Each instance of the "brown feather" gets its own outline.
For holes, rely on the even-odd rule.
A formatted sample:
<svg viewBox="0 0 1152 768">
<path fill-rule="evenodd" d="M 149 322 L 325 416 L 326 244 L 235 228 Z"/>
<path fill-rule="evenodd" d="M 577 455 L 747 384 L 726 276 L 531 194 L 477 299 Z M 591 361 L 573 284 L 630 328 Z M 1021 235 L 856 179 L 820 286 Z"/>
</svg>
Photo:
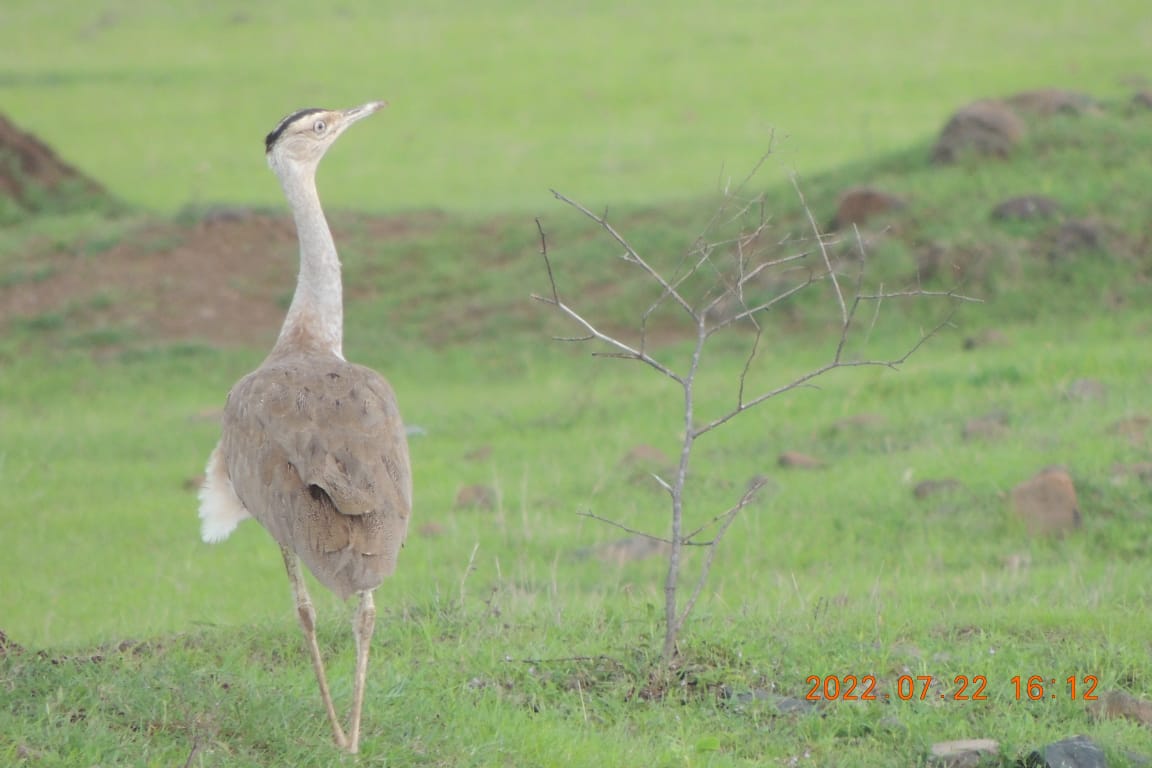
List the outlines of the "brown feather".
<svg viewBox="0 0 1152 768">
<path fill-rule="evenodd" d="M 241 502 L 280 544 L 296 552 L 319 581 L 343 599 L 354 592 L 374 589 L 395 569 L 398 553 L 406 537 L 412 502 L 411 475 L 405 433 L 393 390 L 384 378 L 369 368 L 349 363 L 333 353 L 273 356 L 257 370 L 240 380 L 230 392 L 223 418 L 222 458 Z"/>
</svg>

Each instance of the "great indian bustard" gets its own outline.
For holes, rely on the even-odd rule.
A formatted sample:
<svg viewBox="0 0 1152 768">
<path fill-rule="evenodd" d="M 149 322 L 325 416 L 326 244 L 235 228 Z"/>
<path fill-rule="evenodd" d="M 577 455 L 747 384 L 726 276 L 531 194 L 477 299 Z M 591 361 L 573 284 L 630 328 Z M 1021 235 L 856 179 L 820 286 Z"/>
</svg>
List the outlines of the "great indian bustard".
<svg viewBox="0 0 1152 768">
<path fill-rule="evenodd" d="M 275 346 L 257 370 L 241 379 L 230 391 L 222 420 L 222 437 L 209 459 L 199 502 L 203 540 L 214 543 L 227 537 L 244 518 L 255 517 L 280 545 L 323 701 L 338 745 L 354 753 L 358 751 L 367 662 L 375 618 L 373 592 L 393 571 L 408 528 L 412 495 L 410 467 L 404 426 L 390 384 L 373 370 L 347 362 L 342 355 L 342 290 L 339 257 L 316 190 L 315 171 L 326 151 L 349 126 L 385 106 L 380 101 L 341 111 L 305 109 L 286 116 L 266 138 L 266 159 L 281 183 L 292 212 L 300 244 L 300 269 L 295 293 Z M 356 659 L 352 712 L 347 737 L 334 709 L 315 632 L 315 613 L 298 563 L 302 560 L 321 583 L 344 599 L 356 592 L 360 597 L 354 620 Z"/>
</svg>

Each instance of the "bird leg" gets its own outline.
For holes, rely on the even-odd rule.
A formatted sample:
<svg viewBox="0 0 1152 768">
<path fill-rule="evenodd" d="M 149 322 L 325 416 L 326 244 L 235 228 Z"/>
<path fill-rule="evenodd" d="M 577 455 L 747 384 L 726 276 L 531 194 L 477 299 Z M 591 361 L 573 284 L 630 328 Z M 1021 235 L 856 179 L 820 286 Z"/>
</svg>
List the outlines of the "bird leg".
<svg viewBox="0 0 1152 768">
<path fill-rule="evenodd" d="M 292 585 L 298 615 L 311 656 L 314 669 L 328 717 L 333 729 L 334 739 L 339 748 L 347 748 L 348 742 L 336 714 L 326 677 L 315 629 L 315 611 L 307 590 L 299 565 L 298 557 L 287 548 L 281 547 L 287 572 Z"/>
<path fill-rule="evenodd" d="M 350 725 L 348 751 L 354 754 L 358 752 L 361 716 L 366 680 L 370 643 L 374 630 L 376 614 L 372 590 L 366 590 L 360 593 L 360 602 L 353 622 L 356 644 L 356 660 L 353 704 Z"/>
</svg>

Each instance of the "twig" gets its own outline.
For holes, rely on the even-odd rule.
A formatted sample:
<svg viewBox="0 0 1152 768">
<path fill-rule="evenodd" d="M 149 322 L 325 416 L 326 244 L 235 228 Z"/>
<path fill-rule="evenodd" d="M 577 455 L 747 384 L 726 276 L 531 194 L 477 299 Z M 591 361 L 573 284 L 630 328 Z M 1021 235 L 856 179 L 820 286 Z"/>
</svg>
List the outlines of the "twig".
<svg viewBox="0 0 1152 768">
<path fill-rule="evenodd" d="M 557 286 L 553 273 L 551 262 L 548 256 L 545 232 L 538 216 L 535 219 L 540 239 L 540 252 L 543 258 L 547 272 L 550 286 L 552 290 L 552 302 L 557 305 L 560 303 Z"/>
<path fill-rule="evenodd" d="M 638 265 L 654 280 L 687 312 L 692 315 L 693 309 L 689 302 L 673 288 L 665 278 L 645 261 L 625 238 L 606 220 L 606 216 L 600 216 L 592 212 L 584 206 L 574 201 L 563 194 L 553 189 L 551 193 L 559 200 L 574 208 L 603 228 L 618 244 L 624 248 L 627 255 L 627 260 Z"/>
<path fill-rule="evenodd" d="M 843 326 L 850 322 L 845 300 L 823 238 L 818 225 L 798 183 L 796 174 L 792 174 L 791 178 L 792 184 L 798 196 L 814 234 L 830 278 L 834 287 L 841 314 Z"/>
<path fill-rule="evenodd" d="M 757 477 L 749 485 L 741 499 L 735 505 L 724 512 L 719 514 L 684 537 L 684 544 L 696 546 L 712 546 L 717 542 L 715 538 L 707 542 L 691 542 L 693 538 L 712 525 L 743 509 L 768 482 L 765 478 Z"/>
<path fill-rule="evenodd" d="M 676 619 L 676 631 L 677 635 L 692 611 L 701 593 L 710 573 L 718 546 L 737 516 L 759 491 L 764 485 L 766 481 L 758 477 L 749 487 L 736 505 L 729 510 L 707 549 L 705 559 L 693 589 L 680 614 Z"/>
<path fill-rule="evenodd" d="M 184 764 L 183 768 L 190 768 L 196 756 L 201 751 L 201 744 L 198 737 L 194 737 L 192 747 Z"/>
<path fill-rule="evenodd" d="M 586 517 L 597 521 L 602 522 L 631 534 L 645 538 L 654 541 L 667 544 L 673 543 L 665 538 L 661 537 L 629 527 L 617 521 L 612 520 L 587 511 L 579 511 L 575 514 L 582 517 Z"/>
</svg>

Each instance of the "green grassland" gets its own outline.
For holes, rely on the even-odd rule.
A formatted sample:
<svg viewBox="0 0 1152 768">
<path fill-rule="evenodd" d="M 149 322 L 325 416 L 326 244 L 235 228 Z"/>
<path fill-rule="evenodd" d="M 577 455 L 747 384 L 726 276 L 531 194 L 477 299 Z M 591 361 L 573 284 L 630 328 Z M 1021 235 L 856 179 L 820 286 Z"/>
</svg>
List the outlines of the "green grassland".
<svg viewBox="0 0 1152 768">
<path fill-rule="evenodd" d="M 260 139 L 271 126 L 270 118 L 302 105 L 347 106 L 373 98 L 387 98 L 394 106 L 371 131 L 357 131 L 339 148 L 347 167 L 325 195 L 334 203 L 373 210 L 422 208 L 541 211 L 547 188 L 559 186 L 598 205 L 689 198 L 744 168 L 776 138 L 793 167 L 811 173 L 903 147 L 936 130 L 950 110 L 968 99 L 1058 84 L 1112 95 L 1122 91 L 1121 81 L 1146 74 L 1152 23 L 1142 0 L 1115 0 L 1090 9 L 1072 0 L 997 3 L 985 0 L 947 8 L 889 0 L 834 0 L 819 7 L 743 0 L 704 10 L 693 3 L 512 2 L 494 4 L 345 2 L 335 6 L 288 0 L 202 5 L 123 2 L 84 5 L 13 0 L 0 9 L 0 49 L 5 52 L 0 84 L 6 111 L 132 204 L 171 211 L 191 202 L 279 203 L 278 191 L 261 171 Z"/>
<path fill-rule="evenodd" d="M 259 137 L 284 110 L 312 100 L 341 105 L 384 95 L 394 108 L 350 133 L 327 161 L 319 183 L 334 212 L 349 288 L 346 353 L 388 375 L 413 426 L 415 522 L 397 574 L 381 588 L 360 757 L 340 756 L 331 745 L 276 546 L 252 521 L 217 547 L 198 541 L 194 480 L 219 434 L 211 412 L 264 350 L 156 340 L 139 324 L 93 328 L 78 305 L 11 322 L 0 341 L 0 631 L 23 651 L 0 645 L 0 763 L 36 765 L 919 766 L 933 741 L 990 736 L 1000 741 L 1004 765 L 1052 740 L 1089 733 L 1116 766 L 1152 752 L 1150 726 L 1123 719 L 1099 720 L 1058 686 L 1055 699 L 1019 700 L 1012 677 L 1099 678 L 1099 690 L 1152 693 L 1152 485 L 1119 467 L 1149 461 L 1150 433 L 1118 434 L 1117 421 L 1151 415 L 1147 342 L 1152 284 L 1152 114 L 1128 111 L 1120 81 L 1146 67 L 1152 22 L 1139 3 L 1111 3 L 1086 15 L 1071 3 L 920 9 L 875 0 L 782 11 L 733 2 L 722 14 L 685 5 L 505 5 L 480 11 L 433 3 L 405 8 L 258 3 L 204 12 L 130 3 L 65 13 L 18 1 L 0 10 L 5 110 L 126 200 L 129 212 L 28 217 L 0 230 L 0 285 L 30 285 L 59 267 L 43 254 L 57 245 L 93 259 L 179 208 L 187 222 L 207 203 L 279 204 L 274 181 L 259 161 Z M 955 308 L 950 323 L 903 367 L 839 370 L 741 417 L 699 441 L 688 488 L 689 528 L 728 508 L 756 475 L 769 483 L 725 539 L 669 680 L 658 670 L 665 566 L 660 558 L 606 562 L 595 548 L 625 536 L 581 511 L 660 533 L 668 526 L 664 495 L 624 458 L 639 444 L 676 454 L 683 424 L 678 390 L 643 367 L 549 340 L 573 330 L 528 296 L 547 291 L 534 216 L 540 217 L 562 291 L 609 328 L 631 328 L 652 295 L 596 227 L 546 194 L 549 185 L 600 207 L 647 257 L 673 271 L 690 245 L 715 215 L 718 178 L 741 178 L 771 142 L 776 151 L 741 195 L 764 194 L 770 237 L 785 253 L 814 246 L 787 172 L 794 167 L 817 220 L 826 222 L 841 188 L 872 182 L 911 201 L 868 253 L 868 285 L 908 286 L 921 247 L 969 255 L 959 288 L 984 303 L 889 302 L 850 339 L 851 356 L 896 357 Z M 931 167 L 928 142 L 951 108 L 980 96 L 1050 85 L 1085 88 L 1105 100 L 1104 114 L 1042 122 L 1012 159 Z M 753 390 L 776 386 L 827 361 L 836 345 L 836 308 L 822 283 L 765 318 L 765 338 L 747 379 Z M 1011 511 L 1009 490 L 1045 466 L 1067 466 L 1078 491 L 1084 527 L 1062 538 L 1032 538 Z M 1049 257 L 1054 222 L 990 222 L 987 209 L 1010 194 L 1053 194 L 1071 218 L 1103 221 L 1108 242 L 1069 259 Z M 814 675 L 934 676 L 943 685 L 924 701 L 828 702 L 817 711 L 788 712 Z M 711 346 L 699 384 L 699 419 L 731 408 L 750 335 L 736 330 Z M 351 609 L 315 586 L 321 638 L 340 710 L 351 699 Z M 988 701 L 939 701 L 958 676 L 987 678 Z M 965 439 L 964 424 L 988 413 L 1007 417 L 1004 437 Z M 456 506 L 457 491 L 477 483 L 496 490 L 492 509 Z M 681 367 L 690 351 L 674 324 L 657 354 Z M 779 453 L 799 450 L 825 460 L 818 471 L 779 468 Z M 956 491 L 917 500 L 912 487 L 932 477 L 959 480 Z M 88 303 L 146 303 L 150 297 L 111 292 Z M 1100 382 L 1102 395 L 1069 396 L 1082 379 Z M 381 212 L 439 208 L 378 223 Z"/>
</svg>

